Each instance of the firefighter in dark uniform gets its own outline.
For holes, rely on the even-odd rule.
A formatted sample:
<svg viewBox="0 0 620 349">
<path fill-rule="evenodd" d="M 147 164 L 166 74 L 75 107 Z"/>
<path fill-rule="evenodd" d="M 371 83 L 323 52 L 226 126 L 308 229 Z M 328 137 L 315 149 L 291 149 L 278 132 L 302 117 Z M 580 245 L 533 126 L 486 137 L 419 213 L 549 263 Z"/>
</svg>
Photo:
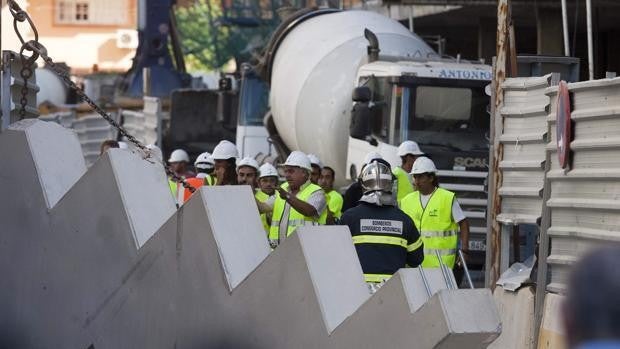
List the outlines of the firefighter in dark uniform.
<svg viewBox="0 0 620 349">
<path fill-rule="evenodd" d="M 361 183 L 364 193 L 357 206 L 344 212 L 339 223 L 349 226 L 353 240 L 364 274 L 364 278 L 373 292 L 388 279 L 399 269 L 407 266 L 416 268 L 424 260 L 423 244 L 419 233 L 410 217 L 397 208 L 395 199 L 392 194 L 393 182 L 393 177 L 389 163 L 382 159 L 375 159 L 365 166 L 361 174 Z"/>
</svg>

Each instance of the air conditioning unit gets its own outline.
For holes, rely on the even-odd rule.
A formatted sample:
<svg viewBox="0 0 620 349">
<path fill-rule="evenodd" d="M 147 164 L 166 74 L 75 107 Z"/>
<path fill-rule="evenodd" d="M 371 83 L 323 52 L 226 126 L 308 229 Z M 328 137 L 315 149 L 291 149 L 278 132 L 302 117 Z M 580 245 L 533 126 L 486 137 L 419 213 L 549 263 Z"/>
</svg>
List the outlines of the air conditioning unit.
<svg viewBox="0 0 620 349">
<path fill-rule="evenodd" d="M 126 29 L 119 29 L 116 33 L 116 44 L 118 48 L 133 49 L 138 48 L 138 33 L 136 30 Z"/>
</svg>

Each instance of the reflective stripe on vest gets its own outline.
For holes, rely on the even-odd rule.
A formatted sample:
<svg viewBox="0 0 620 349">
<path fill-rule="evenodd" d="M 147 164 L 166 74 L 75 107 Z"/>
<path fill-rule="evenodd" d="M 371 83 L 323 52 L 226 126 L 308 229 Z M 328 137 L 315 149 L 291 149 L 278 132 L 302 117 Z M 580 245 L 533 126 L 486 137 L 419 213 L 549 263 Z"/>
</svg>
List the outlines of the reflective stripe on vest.
<svg viewBox="0 0 620 349">
<path fill-rule="evenodd" d="M 414 191 L 410 175 L 404 170 L 400 167 L 395 167 L 393 170 L 394 177 L 395 175 L 397 179 L 397 202 L 400 208 L 402 199 L 406 196 Z"/>
<path fill-rule="evenodd" d="M 383 244 L 394 245 L 403 247 L 407 248 L 407 240 L 403 238 L 390 236 L 363 235 L 357 235 L 352 237 L 354 244 Z"/>
<path fill-rule="evenodd" d="M 416 250 L 422 246 L 423 245 L 423 241 L 421 237 L 413 243 L 408 245 L 407 248 L 407 252 L 411 252 Z"/>
<path fill-rule="evenodd" d="M 426 208 L 422 208 L 420 193 L 416 191 L 406 196 L 402 201 L 401 208 L 406 214 L 410 216 L 421 233 L 421 237 L 424 244 L 424 252 L 425 256 L 422 267 L 439 267 L 440 264 L 436 256 L 435 251 L 439 251 L 441 257 L 445 265 L 451 268 L 454 266 L 456 258 L 456 251 L 458 240 L 458 224 L 452 220 L 452 205 L 455 198 L 454 193 L 441 188 L 436 188 L 428 202 Z"/>
<path fill-rule="evenodd" d="M 269 239 L 272 246 L 279 244 L 282 241 L 279 235 L 280 223 L 283 217 L 286 202 L 277 194 L 275 199 L 271 225 L 269 231 Z M 286 237 L 290 236 L 297 227 L 309 224 L 318 224 L 316 217 L 307 217 L 297 211 L 291 206 L 290 206 L 287 226 Z M 296 195 L 296 198 L 307 203 L 308 198 L 315 192 L 322 189 L 317 185 L 313 184 L 308 181 Z M 288 191 L 289 186 L 288 183 L 284 183 L 281 187 Z"/>
<path fill-rule="evenodd" d="M 436 237 L 449 237 L 458 234 L 458 230 L 450 230 L 448 231 L 422 231 L 421 230 L 420 235 L 427 238 Z"/>
<path fill-rule="evenodd" d="M 390 274 L 364 274 L 364 276 L 365 282 L 380 283 L 384 281 L 388 280 L 393 276 Z"/>
</svg>

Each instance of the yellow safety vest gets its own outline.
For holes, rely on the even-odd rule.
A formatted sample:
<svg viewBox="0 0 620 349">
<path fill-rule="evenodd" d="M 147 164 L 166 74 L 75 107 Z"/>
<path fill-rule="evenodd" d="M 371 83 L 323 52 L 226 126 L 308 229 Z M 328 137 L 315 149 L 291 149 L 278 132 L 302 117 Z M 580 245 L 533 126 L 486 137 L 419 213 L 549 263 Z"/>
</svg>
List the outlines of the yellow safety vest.
<svg viewBox="0 0 620 349">
<path fill-rule="evenodd" d="M 280 243 L 279 231 L 280 227 L 280 223 L 283 218 L 284 210 L 286 202 L 279 194 L 276 197 L 272 214 L 272 220 L 268 237 L 272 246 L 274 246 Z M 288 237 L 294 232 L 297 227 L 305 225 L 318 225 L 318 219 L 314 217 L 307 217 L 297 211 L 291 206 L 289 210 L 288 223 L 286 235 Z M 322 189 L 320 186 L 307 182 L 296 195 L 297 199 L 307 202 L 308 198 L 315 192 Z M 281 187 L 285 190 L 288 190 L 288 183 L 284 183 Z"/>
<path fill-rule="evenodd" d="M 406 196 L 402 201 L 401 210 L 411 217 L 419 231 L 424 245 L 424 260 L 422 264 L 423 267 L 439 267 L 440 265 L 436 253 L 438 251 L 444 264 L 450 268 L 454 267 L 456 257 L 458 238 L 458 224 L 452 220 L 452 205 L 455 198 L 455 194 L 447 190 L 441 188 L 437 188 L 432 194 L 425 208 L 422 207 L 420 192 L 416 191 Z"/>
<path fill-rule="evenodd" d="M 270 196 L 262 191 L 263 190 L 257 190 L 255 194 L 255 197 L 259 202 L 264 203 L 268 200 L 269 200 Z M 263 212 L 260 216 L 262 224 L 267 234 L 269 233 L 270 227 L 270 226 L 267 221 L 267 214 Z"/>
<path fill-rule="evenodd" d="M 206 185 L 210 186 L 215 185 L 216 181 L 215 182 L 215 177 L 209 174 L 208 175 L 204 177 L 204 185 Z"/>
<path fill-rule="evenodd" d="M 397 202 L 399 207 L 401 207 L 401 202 L 403 198 L 414 191 L 413 185 L 412 184 L 410 175 L 404 170 L 400 167 L 395 167 L 392 172 L 397 179 Z"/>
<path fill-rule="evenodd" d="M 328 209 L 332 213 L 335 218 L 339 218 L 342 216 L 343 198 L 341 194 L 335 190 L 331 190 L 330 192 L 326 193 L 326 200 L 327 206 L 320 218 L 319 223 L 323 225 L 327 223 L 327 213 Z"/>
<path fill-rule="evenodd" d="M 177 204 L 178 205 L 182 205 L 184 202 L 184 189 L 181 185 L 181 190 L 179 190 L 179 188 L 178 183 L 174 181 L 169 178 L 168 181 L 171 192 L 174 199 Z"/>
</svg>

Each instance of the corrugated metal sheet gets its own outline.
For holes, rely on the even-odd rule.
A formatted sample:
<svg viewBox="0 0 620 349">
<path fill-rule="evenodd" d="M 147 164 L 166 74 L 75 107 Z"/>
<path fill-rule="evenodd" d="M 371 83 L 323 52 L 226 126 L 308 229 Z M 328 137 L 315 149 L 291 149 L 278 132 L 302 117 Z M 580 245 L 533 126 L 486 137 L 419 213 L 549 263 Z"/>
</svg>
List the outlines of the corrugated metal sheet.
<svg viewBox="0 0 620 349">
<path fill-rule="evenodd" d="M 551 252 L 547 260 L 550 276 L 550 282 L 547 289 L 552 292 L 563 293 L 569 268 L 579 257 L 596 246 L 607 244 L 611 241 L 620 241 L 620 78 L 568 84 L 569 90 L 573 95 L 573 110 L 570 116 L 573 120 L 572 163 L 570 170 L 562 170 L 558 164 L 556 137 L 555 111 L 557 88 L 550 88 L 547 93 L 552 99 L 552 111 L 549 116 L 550 141 L 546 148 L 551 167 L 546 176 L 550 184 L 550 198 L 547 203 L 551 217 L 550 226 L 546 233 L 550 239 Z"/>
<path fill-rule="evenodd" d="M 548 131 L 547 118 L 550 102 L 549 96 L 545 95 L 545 91 L 550 86 L 551 74 L 541 77 L 519 78 L 506 79 L 502 86 L 504 93 L 504 103 L 500 110 L 504 124 L 504 128 L 499 140 L 504 146 L 503 158 L 499 166 L 503 173 L 503 178 L 498 192 L 502 198 L 501 211 L 497 219 L 500 223 L 509 224 L 536 224 L 542 215 L 542 195 L 544 183 L 544 165 Z"/>
</svg>

